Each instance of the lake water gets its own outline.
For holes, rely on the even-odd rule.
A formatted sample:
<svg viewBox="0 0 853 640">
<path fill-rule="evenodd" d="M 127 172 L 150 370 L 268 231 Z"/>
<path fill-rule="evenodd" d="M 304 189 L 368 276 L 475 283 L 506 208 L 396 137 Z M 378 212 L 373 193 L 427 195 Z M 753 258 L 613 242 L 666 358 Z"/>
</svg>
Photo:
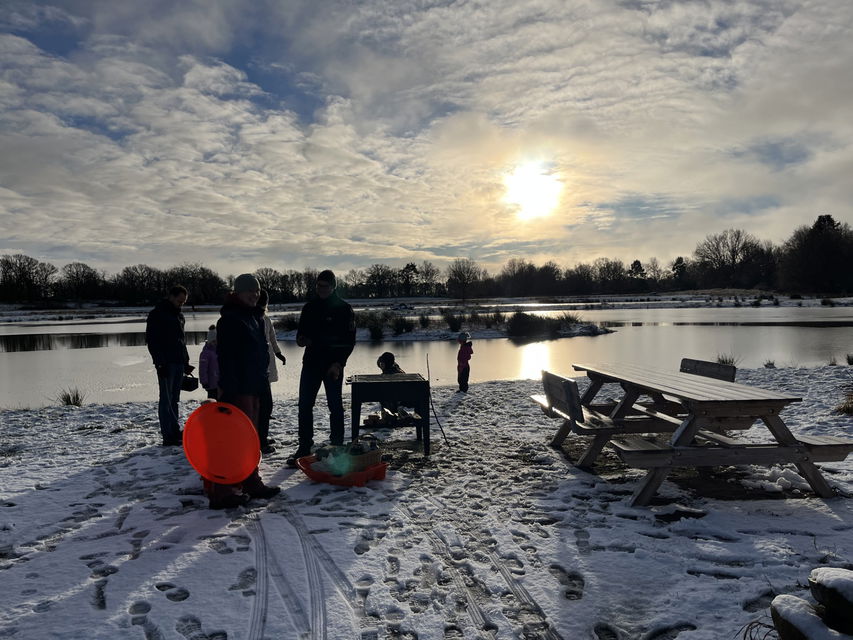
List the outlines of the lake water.
<svg viewBox="0 0 853 640">
<path fill-rule="evenodd" d="M 612 327 L 616 332 L 607 335 L 521 343 L 506 339 L 474 340 L 471 381 L 538 378 L 543 368 L 573 376 L 572 362 L 630 362 L 677 369 L 681 357 L 715 360 L 718 354 L 734 354 L 740 367 L 759 367 L 770 359 L 778 366 L 813 366 L 827 364 L 832 358 L 845 367 L 847 354 L 853 353 L 853 307 L 744 307 L 740 308 L 616 309 L 578 311 L 584 319 Z M 157 392 L 155 375 L 144 341 L 144 318 L 111 320 L 0 324 L 0 408 L 38 407 L 53 403 L 63 389 L 76 388 L 84 392 L 86 403 L 108 403 L 155 400 Z M 388 341 L 377 343 L 358 342 L 347 367 L 347 374 L 377 372 L 375 360 L 386 349 L 395 353 L 404 371 L 427 373 L 427 358 L 433 385 L 454 385 L 457 344 L 453 341 L 411 342 Z M 288 361 L 279 381 L 272 386 L 277 399 L 296 397 L 302 350 L 288 340 L 279 343 Z M 208 325 L 216 321 L 218 313 L 186 313 L 190 358 L 196 364 Z M 182 396 L 203 400 L 203 390 Z M 555 313 L 542 306 L 541 313 Z"/>
</svg>

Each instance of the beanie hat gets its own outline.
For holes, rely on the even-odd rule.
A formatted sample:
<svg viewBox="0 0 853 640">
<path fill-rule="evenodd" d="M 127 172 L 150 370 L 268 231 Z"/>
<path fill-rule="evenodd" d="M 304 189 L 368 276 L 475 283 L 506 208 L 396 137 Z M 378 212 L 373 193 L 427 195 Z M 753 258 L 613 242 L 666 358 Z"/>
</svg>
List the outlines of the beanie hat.
<svg viewBox="0 0 853 640">
<path fill-rule="evenodd" d="M 395 357 L 393 353 L 389 352 L 384 352 L 378 357 L 377 362 L 377 366 L 383 366 L 381 365 L 390 366 L 395 364 Z"/>
<path fill-rule="evenodd" d="M 260 290 L 260 284 L 258 280 L 254 275 L 247 273 L 238 276 L 234 281 L 234 289 L 235 293 L 239 293 Z"/>
<path fill-rule="evenodd" d="M 330 270 L 323 270 L 317 275 L 317 280 L 327 282 L 331 285 L 332 289 L 336 287 L 336 278 L 334 273 Z"/>
<path fill-rule="evenodd" d="M 457 340 L 464 342 L 467 342 L 470 338 L 470 334 L 467 332 L 460 332 L 458 335 Z"/>
</svg>

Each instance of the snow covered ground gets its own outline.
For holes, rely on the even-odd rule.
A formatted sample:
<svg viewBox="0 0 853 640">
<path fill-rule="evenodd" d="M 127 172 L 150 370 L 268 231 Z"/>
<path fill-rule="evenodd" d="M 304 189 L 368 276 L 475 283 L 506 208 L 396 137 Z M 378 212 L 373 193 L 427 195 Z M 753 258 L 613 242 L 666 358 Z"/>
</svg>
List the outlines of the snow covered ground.
<svg viewBox="0 0 853 640">
<path fill-rule="evenodd" d="M 790 593 L 807 598 L 806 578 L 813 567 L 853 567 L 853 459 L 821 465 L 828 480 L 846 496 L 824 501 L 814 497 L 792 467 L 722 469 L 711 482 L 682 470 L 665 483 L 653 507 L 632 509 L 625 503 L 642 472 L 627 469 L 608 453 L 596 476 L 571 465 L 582 444 L 570 436 L 564 453 L 546 445 L 557 427 L 527 398 L 541 386 L 528 380 L 474 384 L 466 396 L 446 387 L 434 389 L 435 409 L 451 444 L 445 444 L 433 420 L 433 454 L 427 461 L 413 447 L 411 428 L 384 433 L 393 461 L 387 478 L 356 489 L 317 484 L 282 463 L 294 444 L 296 400 L 277 404 L 273 430 L 280 450 L 261 461 L 262 477 L 284 489 L 278 497 L 226 512 L 208 511 L 199 480 L 178 448 L 160 448 L 154 402 L 0 411 L 0 593 L 0 638 L 39 640 L 51 638 L 221 640 L 391 638 L 549 638 L 606 640 L 729 639 L 752 620 L 765 619 L 773 594 Z M 853 418 L 832 413 L 851 383 L 851 368 L 827 366 L 815 369 L 740 370 L 737 381 L 804 396 L 782 414 L 795 433 L 853 437 Z M 185 415 L 197 405 L 186 402 Z"/>
</svg>

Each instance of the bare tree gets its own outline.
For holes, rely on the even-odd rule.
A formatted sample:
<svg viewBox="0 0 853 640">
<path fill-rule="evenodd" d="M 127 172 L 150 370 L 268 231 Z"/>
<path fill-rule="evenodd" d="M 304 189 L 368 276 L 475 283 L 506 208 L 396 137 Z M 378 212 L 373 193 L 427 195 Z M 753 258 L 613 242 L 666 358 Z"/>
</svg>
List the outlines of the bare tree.
<svg viewBox="0 0 853 640">
<path fill-rule="evenodd" d="M 469 258 L 457 258 L 447 267 L 447 284 L 448 292 L 465 300 L 473 285 L 479 281 L 483 275 L 483 269 L 479 267 L 475 261 Z"/>
</svg>

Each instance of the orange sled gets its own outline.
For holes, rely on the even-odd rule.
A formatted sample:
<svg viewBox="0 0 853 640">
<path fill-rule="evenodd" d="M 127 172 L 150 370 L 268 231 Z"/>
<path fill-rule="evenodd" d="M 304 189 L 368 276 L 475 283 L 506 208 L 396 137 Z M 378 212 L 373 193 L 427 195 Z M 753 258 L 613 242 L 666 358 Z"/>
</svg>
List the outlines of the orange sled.
<svg viewBox="0 0 853 640">
<path fill-rule="evenodd" d="M 317 482 L 327 483 L 342 486 L 354 486 L 361 487 L 371 480 L 384 480 L 388 466 L 388 462 L 380 462 L 370 466 L 360 471 L 351 472 L 344 475 L 337 476 L 330 473 L 314 470 L 310 467 L 317 459 L 314 454 L 297 459 L 297 466 L 311 479 Z"/>
</svg>

